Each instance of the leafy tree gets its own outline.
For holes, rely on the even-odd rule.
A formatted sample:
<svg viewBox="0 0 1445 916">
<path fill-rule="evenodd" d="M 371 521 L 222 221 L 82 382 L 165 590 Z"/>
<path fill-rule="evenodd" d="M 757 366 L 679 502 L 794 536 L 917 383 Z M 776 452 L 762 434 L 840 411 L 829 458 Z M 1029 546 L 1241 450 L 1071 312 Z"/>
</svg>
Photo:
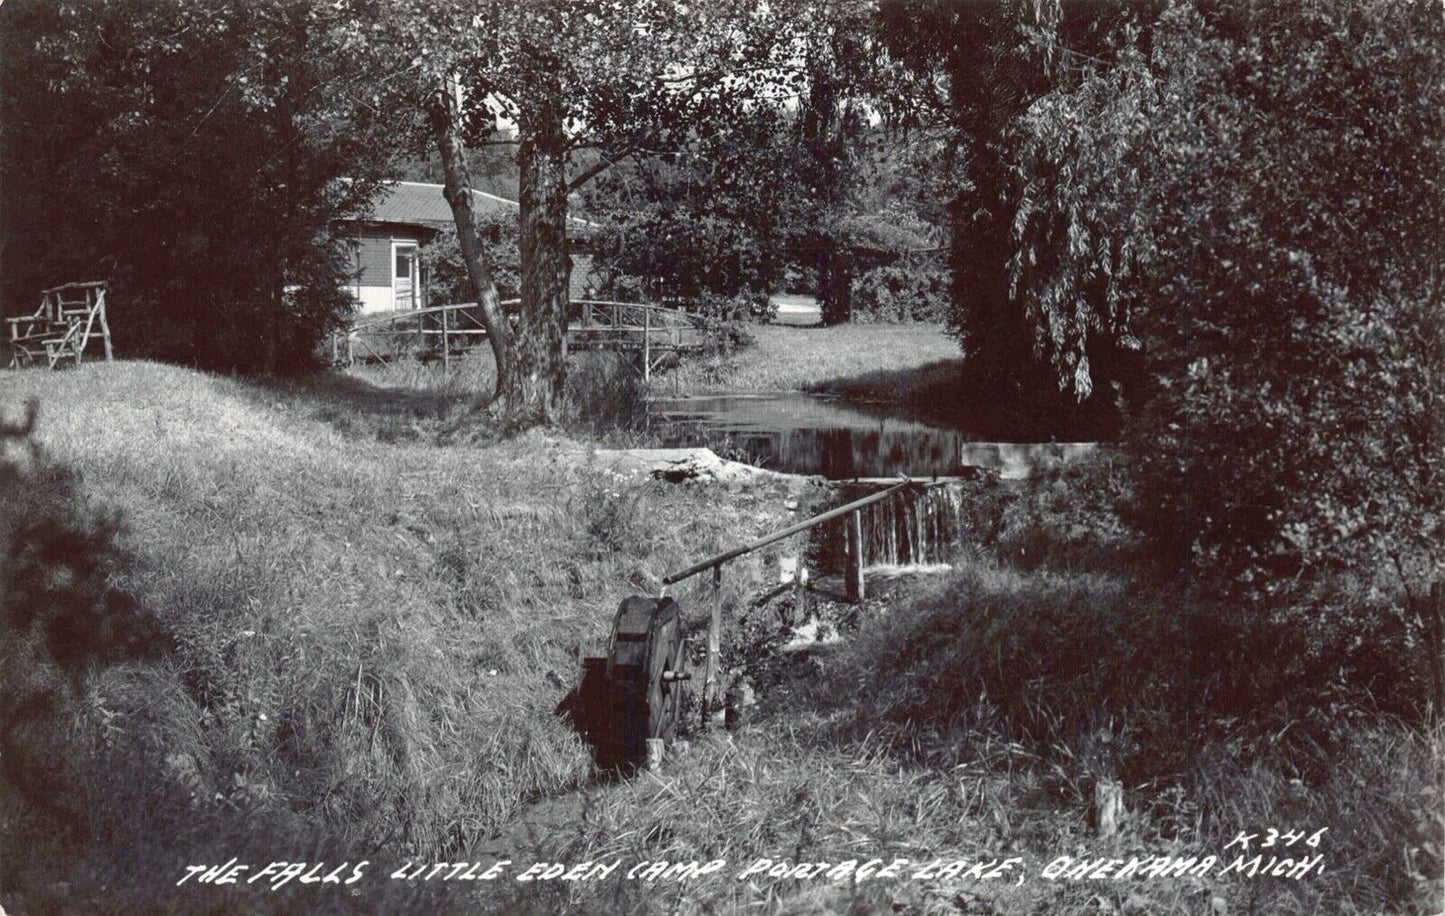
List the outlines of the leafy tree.
<svg viewBox="0 0 1445 916">
<path fill-rule="evenodd" d="M 1369 3 L 1178 4 L 1144 32 L 1121 36 L 1116 55 L 1084 64 L 1077 79 L 1038 98 L 1010 127 L 1020 194 L 1010 217 L 1009 293 L 1033 334 L 1035 349 L 1062 387 L 1083 398 L 1102 378 L 1127 380 L 1139 409 L 1127 436 L 1138 483 L 1133 519 L 1199 584 L 1218 590 L 1244 622 L 1266 609 L 1302 644 L 1280 662 L 1346 665 L 1356 646 L 1378 646 L 1392 627 L 1407 643 L 1438 634 L 1438 622 L 1401 616 L 1402 596 L 1419 596 L 1441 572 L 1445 455 L 1440 392 L 1445 389 L 1445 327 L 1441 320 L 1445 249 L 1445 15 L 1425 5 L 1376 0 Z"/>
<path fill-rule="evenodd" d="M 938 0 L 883 0 L 878 29 L 888 50 L 905 68 L 909 82 L 892 107 L 894 120 L 945 141 L 944 163 L 953 188 L 949 205 L 951 264 L 954 304 L 949 325 L 960 341 L 972 387 L 982 391 L 1028 392 L 1039 388 L 1047 376 L 1038 371 L 1036 317 L 1025 313 L 1010 268 L 1015 253 L 1014 216 L 1033 176 L 1017 166 L 1017 121 L 1053 87 L 1074 85 L 1090 61 L 1107 62 L 1116 46 L 1115 35 L 1150 21 L 1154 3 L 1119 5 L 1066 3 L 1061 0 L 994 0 L 967 4 Z"/>
<path fill-rule="evenodd" d="M 874 3 L 803 1 L 784 5 L 790 29 L 784 42 L 793 52 L 763 96 L 714 134 L 698 137 L 672 156 L 640 158 L 606 174 L 589 195 L 589 217 L 611 223 L 601 261 L 619 275 L 647 276 L 651 288 L 671 296 L 762 294 L 780 287 L 819 293 L 827 322 L 846 320 L 855 276 L 879 258 L 935 246 L 944 213 L 938 206 L 937 139 L 892 129 L 882 118 L 892 107 L 897 72 L 873 33 Z"/>
<path fill-rule="evenodd" d="M 216 368 L 272 371 L 308 364 L 318 337 L 351 307 L 342 291 L 345 264 L 327 231 L 333 219 L 358 213 L 385 166 L 384 126 L 357 89 L 368 73 L 338 45 L 340 17 L 333 7 L 272 0 L 194 4 L 172 1 L 22 3 L 0 9 L 0 116 L 5 138 L 0 153 L 5 307 L 10 313 L 32 310 L 39 287 L 66 280 L 104 278 L 113 281 L 112 325 L 124 349 Z"/>
<path fill-rule="evenodd" d="M 860 277 L 853 295 L 853 320 L 906 322 L 915 321 L 941 322 L 949 312 L 950 298 L 947 274 L 935 257 L 906 255 L 892 262 L 874 267 Z"/>
<path fill-rule="evenodd" d="M 616 162 L 640 153 L 677 149 L 705 124 L 724 124 L 749 86 L 763 80 L 776 64 L 767 13 L 724 0 L 687 6 L 661 0 L 625 6 L 588 0 L 549 0 L 537 3 L 483 2 L 413 3 L 354 5 L 357 39 L 381 46 L 374 34 L 397 36 L 392 54 L 410 62 L 407 82 L 427 117 L 427 128 L 440 153 L 445 189 L 498 363 L 496 406 L 505 427 L 518 428 L 557 418 L 566 367 L 562 344 L 567 310 L 568 263 L 565 228 L 570 195 Z M 500 122 L 513 123 L 519 173 L 521 308 L 514 328 L 495 311 L 496 292 L 471 221 L 466 143 L 489 139 Z"/>
<path fill-rule="evenodd" d="M 814 5 L 795 39 L 799 61 L 796 80 L 799 85 L 795 122 L 795 179 L 800 184 L 799 231 L 793 242 L 814 264 L 824 324 L 835 324 L 849 319 L 854 265 L 845 224 L 852 212 L 848 205 L 864 166 L 865 145 L 862 141 L 885 79 L 873 26 L 874 4 L 826 2 Z"/>
<path fill-rule="evenodd" d="M 793 145 L 783 113 L 774 106 L 758 106 L 734 119 L 724 131 L 696 139 L 671 155 L 636 159 L 604 173 L 588 193 L 588 216 L 604 227 L 593 240 L 597 251 L 595 265 L 607 273 L 616 288 L 640 277 L 650 296 L 694 300 L 705 294 L 730 299 L 767 294 L 781 282 L 795 225 L 801 213 L 799 188 L 789 167 Z"/>
<path fill-rule="evenodd" d="M 469 301 L 475 292 L 455 230 L 445 230 L 421 249 L 421 258 L 427 272 L 429 294 L 435 302 L 455 303 Z M 517 245 L 517 220 L 511 213 L 494 213 L 478 222 L 478 236 L 488 253 L 490 269 L 499 297 L 503 299 L 513 299 L 519 296 L 520 260 Z"/>
</svg>

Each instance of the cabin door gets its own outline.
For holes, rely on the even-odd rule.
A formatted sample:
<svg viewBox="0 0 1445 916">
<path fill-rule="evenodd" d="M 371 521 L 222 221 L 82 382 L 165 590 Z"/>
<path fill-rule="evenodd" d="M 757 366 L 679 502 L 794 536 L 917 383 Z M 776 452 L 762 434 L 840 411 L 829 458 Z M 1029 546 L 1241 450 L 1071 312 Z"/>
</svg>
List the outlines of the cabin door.
<svg viewBox="0 0 1445 916">
<path fill-rule="evenodd" d="M 419 308 L 421 295 L 420 270 L 417 243 L 393 242 L 393 280 L 394 308 L 398 310 L 407 310 Z"/>
</svg>

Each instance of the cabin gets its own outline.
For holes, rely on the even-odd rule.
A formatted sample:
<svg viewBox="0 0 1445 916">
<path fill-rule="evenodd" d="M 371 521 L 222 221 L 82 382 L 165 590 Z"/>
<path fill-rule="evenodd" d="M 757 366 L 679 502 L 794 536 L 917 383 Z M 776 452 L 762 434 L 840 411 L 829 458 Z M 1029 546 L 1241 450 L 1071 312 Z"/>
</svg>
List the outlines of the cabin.
<svg viewBox="0 0 1445 916">
<path fill-rule="evenodd" d="M 362 219 L 348 220 L 338 226 L 340 235 L 350 241 L 354 266 L 349 287 L 361 314 L 408 310 L 449 303 L 429 301 L 426 275 L 419 256 L 421 248 L 443 231 L 454 226 L 452 212 L 440 184 L 400 181 L 387 185 L 369 214 Z M 592 260 L 589 245 L 594 225 L 583 218 L 568 217 L 568 237 L 572 263 L 569 294 L 573 300 L 586 298 L 591 289 Z M 501 213 L 518 214 L 518 202 L 473 189 L 473 211 L 479 219 Z"/>
</svg>

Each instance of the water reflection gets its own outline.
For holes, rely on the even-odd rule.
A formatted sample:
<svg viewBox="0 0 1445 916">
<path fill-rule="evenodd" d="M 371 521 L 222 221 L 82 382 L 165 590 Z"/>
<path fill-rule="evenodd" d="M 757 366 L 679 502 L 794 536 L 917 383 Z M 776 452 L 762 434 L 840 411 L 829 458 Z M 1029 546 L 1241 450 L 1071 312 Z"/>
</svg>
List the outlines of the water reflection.
<svg viewBox="0 0 1445 916">
<path fill-rule="evenodd" d="M 996 471 L 1003 479 L 1022 479 L 1039 470 L 1063 464 L 1095 448 L 1092 443 L 1006 443 L 973 441 L 965 432 L 888 414 L 886 407 L 848 403 L 797 393 L 769 395 L 731 395 L 653 400 L 649 410 L 665 443 L 669 447 L 702 445 L 763 467 L 794 473 L 819 474 L 834 479 L 865 477 L 956 475 L 971 467 Z"/>
</svg>

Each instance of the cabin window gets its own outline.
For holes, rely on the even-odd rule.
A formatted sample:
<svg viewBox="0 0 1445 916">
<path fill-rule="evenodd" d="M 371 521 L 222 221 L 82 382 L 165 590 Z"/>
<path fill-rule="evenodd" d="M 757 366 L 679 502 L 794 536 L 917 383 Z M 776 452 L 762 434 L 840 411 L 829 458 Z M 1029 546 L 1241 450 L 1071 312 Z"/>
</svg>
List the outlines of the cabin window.
<svg viewBox="0 0 1445 916">
<path fill-rule="evenodd" d="M 395 278 L 400 279 L 410 279 L 413 260 L 415 256 L 415 248 L 399 248 L 395 249 Z"/>
</svg>

